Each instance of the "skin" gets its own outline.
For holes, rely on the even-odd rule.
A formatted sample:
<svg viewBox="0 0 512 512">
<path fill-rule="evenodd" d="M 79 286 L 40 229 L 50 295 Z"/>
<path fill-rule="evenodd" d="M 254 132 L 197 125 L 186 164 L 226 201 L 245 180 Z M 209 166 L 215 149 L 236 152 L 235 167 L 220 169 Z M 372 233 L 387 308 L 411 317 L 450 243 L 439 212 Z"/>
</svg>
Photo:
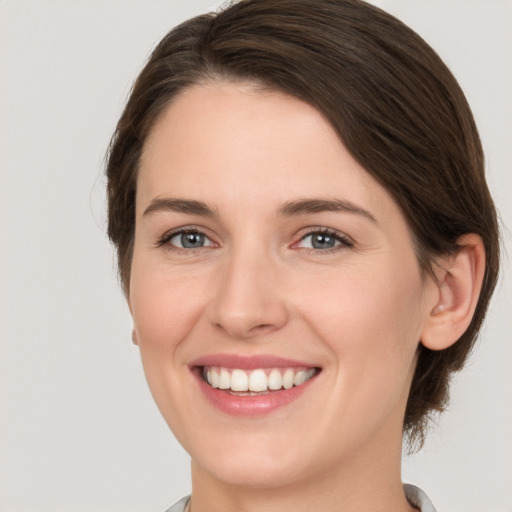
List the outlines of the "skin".
<svg viewBox="0 0 512 512">
<path fill-rule="evenodd" d="M 351 157 L 328 122 L 311 106 L 280 93 L 259 91 L 251 85 L 218 82 L 194 86 L 179 94 L 162 114 L 144 145 L 137 185 L 136 228 L 129 300 L 134 322 L 134 338 L 140 349 L 148 384 L 164 418 L 192 458 L 193 511 L 411 511 L 401 488 L 400 467 L 403 417 L 419 342 L 440 299 L 440 287 L 429 277 L 422 277 L 405 217 L 388 193 Z M 220 411 L 204 398 L 188 365 L 200 356 L 221 353 L 249 355 L 268 354 L 307 362 L 323 369 L 299 399 L 269 414 L 257 417 L 236 417 Z M 343 200 L 372 215 L 351 211 L 304 212 L 292 215 L 279 213 L 284 204 L 304 199 Z M 210 216 L 159 208 L 144 213 L 157 199 L 174 198 L 205 202 L 216 215 Z M 179 249 L 180 236 L 159 244 L 168 232 L 184 227 L 205 233 L 207 246 L 195 249 Z M 312 249 L 309 234 L 326 228 L 351 243 L 340 243 L 332 249 Z"/>
</svg>

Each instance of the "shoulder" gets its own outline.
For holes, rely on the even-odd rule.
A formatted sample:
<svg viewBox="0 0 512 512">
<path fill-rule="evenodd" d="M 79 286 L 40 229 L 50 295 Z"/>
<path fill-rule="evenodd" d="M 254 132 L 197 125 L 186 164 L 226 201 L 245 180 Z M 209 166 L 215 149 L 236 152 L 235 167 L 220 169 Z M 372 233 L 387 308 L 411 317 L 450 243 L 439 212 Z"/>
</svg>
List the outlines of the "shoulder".
<svg viewBox="0 0 512 512">
<path fill-rule="evenodd" d="M 408 500 L 411 505 L 418 508 L 422 512 L 437 512 L 434 506 L 429 498 L 425 492 L 419 488 L 411 484 L 403 484 L 404 491 L 406 496 Z"/>
<path fill-rule="evenodd" d="M 184 512 L 186 506 L 190 498 L 190 496 L 186 496 L 177 502 L 171 507 L 165 512 Z"/>
<path fill-rule="evenodd" d="M 404 484 L 403 487 L 407 498 L 411 505 L 418 507 L 421 512 L 437 512 L 432 503 L 424 491 L 417 487 L 411 484 Z M 180 500 L 167 510 L 166 512 L 184 512 L 186 506 L 191 496 L 186 496 Z"/>
</svg>

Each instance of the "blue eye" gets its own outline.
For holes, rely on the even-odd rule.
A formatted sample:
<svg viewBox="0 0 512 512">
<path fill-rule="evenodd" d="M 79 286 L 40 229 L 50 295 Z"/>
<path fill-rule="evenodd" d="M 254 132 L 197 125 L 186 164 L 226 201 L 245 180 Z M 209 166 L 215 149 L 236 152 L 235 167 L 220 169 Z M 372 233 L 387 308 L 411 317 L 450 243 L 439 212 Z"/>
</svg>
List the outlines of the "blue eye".
<svg viewBox="0 0 512 512">
<path fill-rule="evenodd" d="M 321 250 L 325 250 L 334 249 L 340 246 L 350 247 L 354 244 L 341 235 L 325 231 L 315 231 L 304 236 L 300 241 L 298 245 L 300 247 L 308 249 Z"/>
<path fill-rule="evenodd" d="M 213 245 L 212 241 L 202 233 L 197 231 L 180 231 L 182 232 L 175 233 L 163 240 L 163 243 L 166 243 L 174 247 L 182 249 L 197 249 L 205 247 L 208 247 Z"/>
</svg>

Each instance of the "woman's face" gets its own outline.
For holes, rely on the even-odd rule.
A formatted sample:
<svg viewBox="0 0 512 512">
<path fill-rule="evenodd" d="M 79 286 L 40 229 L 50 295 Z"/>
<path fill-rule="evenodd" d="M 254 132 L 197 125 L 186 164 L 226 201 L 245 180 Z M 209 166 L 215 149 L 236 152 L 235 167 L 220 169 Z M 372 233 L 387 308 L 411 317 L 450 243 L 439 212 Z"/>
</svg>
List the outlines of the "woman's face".
<svg viewBox="0 0 512 512">
<path fill-rule="evenodd" d="M 348 153 L 329 124 L 314 108 L 296 99 L 277 93 L 259 92 L 248 84 L 216 83 L 189 88 L 176 98 L 159 119 L 144 146 L 137 186 L 136 227 L 129 301 L 145 371 L 153 396 L 170 427 L 192 457 L 195 469 L 227 483 L 260 486 L 285 485 L 317 476 L 338 475 L 348 468 L 367 467 L 400 455 L 402 421 L 418 345 L 436 290 L 431 281 L 422 279 L 405 217 L 387 192 Z"/>
</svg>

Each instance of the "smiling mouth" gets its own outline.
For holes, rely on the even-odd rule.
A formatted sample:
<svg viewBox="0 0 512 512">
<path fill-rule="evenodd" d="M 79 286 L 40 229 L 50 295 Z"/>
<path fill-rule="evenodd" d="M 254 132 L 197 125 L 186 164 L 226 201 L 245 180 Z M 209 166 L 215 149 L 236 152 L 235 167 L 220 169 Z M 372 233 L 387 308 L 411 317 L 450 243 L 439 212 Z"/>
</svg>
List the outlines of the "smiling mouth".
<svg viewBox="0 0 512 512">
<path fill-rule="evenodd" d="M 249 396 L 262 395 L 302 386 L 306 382 L 313 378 L 320 372 L 320 368 L 296 367 L 259 368 L 248 370 L 215 366 L 203 366 L 199 368 L 201 379 L 212 388 L 222 390 L 227 393 L 242 396 Z"/>
</svg>

